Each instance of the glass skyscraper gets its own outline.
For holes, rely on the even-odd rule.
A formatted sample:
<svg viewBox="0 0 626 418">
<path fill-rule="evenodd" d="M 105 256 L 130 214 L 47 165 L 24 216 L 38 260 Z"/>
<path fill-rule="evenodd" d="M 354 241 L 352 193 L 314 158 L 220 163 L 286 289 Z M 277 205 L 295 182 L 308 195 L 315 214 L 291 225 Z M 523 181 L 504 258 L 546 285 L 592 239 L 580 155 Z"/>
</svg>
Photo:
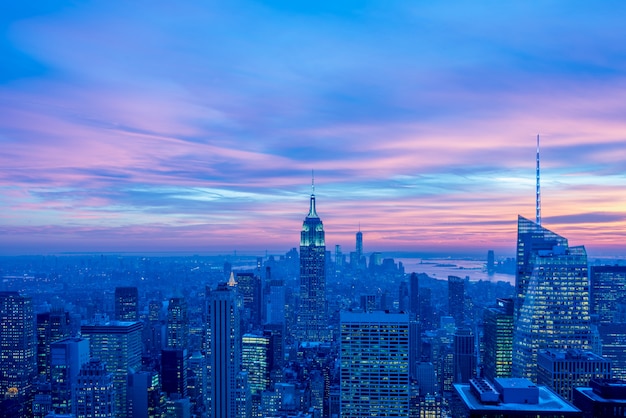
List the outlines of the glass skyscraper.
<svg viewBox="0 0 626 418">
<path fill-rule="evenodd" d="M 513 376 L 528 378 L 535 382 L 537 378 L 537 357 L 539 349 L 568 349 L 572 348 L 586 350 L 591 348 L 590 339 L 589 284 L 586 252 L 584 246 L 569 247 L 567 240 L 538 224 L 520 216 L 518 222 L 517 273 L 516 277 L 517 305 L 513 350 Z"/>
</svg>

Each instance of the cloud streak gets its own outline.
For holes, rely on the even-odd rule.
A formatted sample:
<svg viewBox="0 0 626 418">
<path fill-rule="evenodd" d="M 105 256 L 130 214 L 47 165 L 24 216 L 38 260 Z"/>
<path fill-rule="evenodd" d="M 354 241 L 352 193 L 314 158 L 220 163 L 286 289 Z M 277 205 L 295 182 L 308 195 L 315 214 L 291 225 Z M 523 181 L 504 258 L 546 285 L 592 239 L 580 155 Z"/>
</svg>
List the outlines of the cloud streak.
<svg viewBox="0 0 626 418">
<path fill-rule="evenodd" d="M 326 226 L 328 245 L 341 244 L 346 252 L 354 248 L 354 234 L 360 224 L 369 250 L 490 249 L 513 253 L 517 215 L 534 214 L 534 136 L 542 134 L 543 224 L 595 253 L 624 253 L 626 202 L 622 188 L 626 181 L 626 59 L 618 47 L 626 32 L 619 18 L 623 3 L 553 2 L 540 8 L 529 4 L 391 4 L 380 2 L 321 2 L 306 6 L 279 1 L 200 4 L 195 2 L 135 4 L 60 1 L 46 5 L 8 6 L 0 50 L 8 65 L 0 67 L 0 220 L 0 252 L 101 251 L 216 251 L 220 249 L 285 250 L 298 245 L 299 228 L 308 208 L 311 169 L 315 169 L 319 212 Z"/>
</svg>

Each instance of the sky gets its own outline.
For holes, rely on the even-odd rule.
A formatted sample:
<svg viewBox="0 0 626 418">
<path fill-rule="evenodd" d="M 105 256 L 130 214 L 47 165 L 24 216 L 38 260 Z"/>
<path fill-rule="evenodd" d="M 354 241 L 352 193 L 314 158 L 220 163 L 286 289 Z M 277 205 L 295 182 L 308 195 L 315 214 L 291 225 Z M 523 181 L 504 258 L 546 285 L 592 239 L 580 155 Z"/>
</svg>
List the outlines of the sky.
<svg viewBox="0 0 626 418">
<path fill-rule="evenodd" d="M 495 253 L 513 256 L 518 215 L 535 218 L 536 135 L 541 137 L 542 225 L 569 239 L 571 245 L 585 245 L 590 255 L 626 254 L 626 24 L 625 1 L 464 1 L 448 2 L 370 1 L 130 1 L 50 0 L 43 2 L 4 2 L 0 7 L 0 255 L 70 252 L 284 252 L 299 245 L 299 233 L 308 210 L 313 171 L 317 211 L 325 225 L 327 248 L 354 252 L 356 231 L 363 231 L 365 252 L 382 251 Z"/>
</svg>

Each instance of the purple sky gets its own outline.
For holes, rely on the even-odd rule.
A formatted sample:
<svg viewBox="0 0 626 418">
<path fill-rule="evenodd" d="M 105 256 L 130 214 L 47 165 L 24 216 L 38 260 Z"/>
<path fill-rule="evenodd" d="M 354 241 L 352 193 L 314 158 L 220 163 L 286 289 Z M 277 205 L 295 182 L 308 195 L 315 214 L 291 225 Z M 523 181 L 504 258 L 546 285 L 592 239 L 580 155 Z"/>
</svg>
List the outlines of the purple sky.
<svg viewBox="0 0 626 418">
<path fill-rule="evenodd" d="M 366 251 L 497 251 L 513 255 L 517 213 L 534 219 L 536 134 L 541 134 L 543 225 L 570 239 L 572 245 L 585 245 L 591 254 L 624 254 L 626 237 L 626 55 L 624 51 L 626 3 L 619 1 L 479 1 L 441 2 L 336 1 L 305 2 L 281 1 L 52 1 L 0 5 L 0 254 L 76 251 L 285 251 L 298 245 L 301 223 L 308 210 L 311 170 L 315 170 L 318 211 L 327 231 L 327 246 L 342 245 L 344 252 L 354 251 L 354 234 L 361 226 Z"/>
</svg>

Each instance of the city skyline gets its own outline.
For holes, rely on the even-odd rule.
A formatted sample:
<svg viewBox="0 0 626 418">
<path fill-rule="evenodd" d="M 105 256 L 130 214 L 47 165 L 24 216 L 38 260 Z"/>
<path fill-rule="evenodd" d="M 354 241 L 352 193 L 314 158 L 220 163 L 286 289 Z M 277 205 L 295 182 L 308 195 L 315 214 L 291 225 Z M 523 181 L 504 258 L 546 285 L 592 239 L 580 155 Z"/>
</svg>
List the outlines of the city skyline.
<svg viewBox="0 0 626 418">
<path fill-rule="evenodd" d="M 0 204 L 4 214 L 0 222 L 0 254 L 75 252 L 143 252 L 284 251 L 298 246 L 297 238 L 310 194 L 311 170 L 315 170 L 317 209 L 325 224 L 327 249 L 339 243 L 347 253 L 355 248 L 355 233 L 362 230 L 364 251 L 461 252 L 514 254 L 517 214 L 532 218 L 535 211 L 535 137 L 541 135 L 542 177 L 542 224 L 588 250 L 589 256 L 623 254 L 626 232 L 624 91 L 626 62 L 618 47 L 626 34 L 622 21 L 626 5 L 615 1 L 598 4 L 567 2 L 508 4 L 461 2 L 452 6 L 379 2 L 319 2 L 310 6 L 277 1 L 213 4 L 152 2 L 129 4 L 57 1 L 5 6 L 2 16 L 0 83 Z"/>
</svg>

